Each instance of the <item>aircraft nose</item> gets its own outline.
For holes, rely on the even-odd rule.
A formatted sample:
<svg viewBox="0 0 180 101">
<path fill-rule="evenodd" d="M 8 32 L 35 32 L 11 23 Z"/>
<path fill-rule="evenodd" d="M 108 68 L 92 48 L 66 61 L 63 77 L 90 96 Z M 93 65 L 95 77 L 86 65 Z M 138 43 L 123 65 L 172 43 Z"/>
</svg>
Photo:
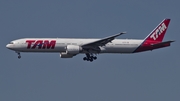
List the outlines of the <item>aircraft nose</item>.
<svg viewBox="0 0 180 101">
<path fill-rule="evenodd" d="M 10 49 L 12 47 L 10 46 L 12 45 L 8 44 L 7 43 L 6 48 Z"/>
</svg>

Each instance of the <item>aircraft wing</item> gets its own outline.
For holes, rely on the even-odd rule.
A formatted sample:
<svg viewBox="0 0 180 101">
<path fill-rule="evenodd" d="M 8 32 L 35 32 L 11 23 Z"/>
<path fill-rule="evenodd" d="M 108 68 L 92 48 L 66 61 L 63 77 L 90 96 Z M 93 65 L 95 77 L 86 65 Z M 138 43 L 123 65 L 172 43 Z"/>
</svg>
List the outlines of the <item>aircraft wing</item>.
<svg viewBox="0 0 180 101">
<path fill-rule="evenodd" d="M 121 32 L 123 33 L 119 33 L 108 37 L 106 37 L 102 39 L 100 39 L 96 41 L 92 42 L 82 45 L 82 48 L 91 48 L 95 47 L 104 46 L 108 43 L 115 39 L 117 37 L 121 35 L 127 33 L 125 32 Z"/>
</svg>

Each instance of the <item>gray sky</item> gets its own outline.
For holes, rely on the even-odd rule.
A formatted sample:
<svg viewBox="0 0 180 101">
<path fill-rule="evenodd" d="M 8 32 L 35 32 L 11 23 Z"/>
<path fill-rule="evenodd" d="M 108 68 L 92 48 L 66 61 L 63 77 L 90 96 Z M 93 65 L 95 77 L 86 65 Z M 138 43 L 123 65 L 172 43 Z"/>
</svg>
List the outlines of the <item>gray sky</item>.
<svg viewBox="0 0 180 101">
<path fill-rule="evenodd" d="M 0 29 L 1 39 L 0 48 L 1 52 L 0 57 L 0 101 L 176 101 L 180 100 L 180 79 L 180 58 L 179 54 L 180 50 L 179 46 L 180 32 L 179 24 L 180 20 L 179 6 L 180 2 L 179 0 L 158 0 L 104 0 L 26 0 L 0 0 Z M 150 52 L 146 52 L 134 54 L 109 54 L 99 55 L 97 60 L 91 63 L 83 61 L 82 59 L 85 55 L 79 55 L 71 59 L 62 59 L 59 57 L 59 53 L 22 53 L 22 57 L 19 61 L 15 52 L 6 49 L 5 45 L 9 43 L 12 40 L 20 38 L 29 37 L 70 37 L 93 38 L 101 38 L 124 31 L 129 33 L 121 36 L 117 38 L 132 38 L 143 39 L 165 18 L 172 18 L 171 22 L 164 40 L 176 40 L 171 47 L 161 49 Z"/>
</svg>

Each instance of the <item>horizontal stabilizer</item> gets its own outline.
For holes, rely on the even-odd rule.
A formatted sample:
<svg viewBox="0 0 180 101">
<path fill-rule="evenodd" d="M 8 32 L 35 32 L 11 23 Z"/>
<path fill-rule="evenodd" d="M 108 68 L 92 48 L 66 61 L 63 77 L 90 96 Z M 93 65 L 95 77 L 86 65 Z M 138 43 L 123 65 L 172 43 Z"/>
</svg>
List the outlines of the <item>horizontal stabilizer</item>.
<svg viewBox="0 0 180 101">
<path fill-rule="evenodd" d="M 152 44 L 153 47 L 158 47 L 165 46 L 169 46 L 170 44 L 171 43 L 175 41 L 167 41 L 165 42 L 158 43 L 156 44 Z"/>
</svg>

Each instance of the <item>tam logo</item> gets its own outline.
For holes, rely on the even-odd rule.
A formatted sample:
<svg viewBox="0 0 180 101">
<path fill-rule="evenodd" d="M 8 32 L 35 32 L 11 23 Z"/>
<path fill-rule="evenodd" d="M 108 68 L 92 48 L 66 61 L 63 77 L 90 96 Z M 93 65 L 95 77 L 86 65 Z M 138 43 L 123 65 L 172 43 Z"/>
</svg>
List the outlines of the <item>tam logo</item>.
<svg viewBox="0 0 180 101">
<path fill-rule="evenodd" d="M 159 26 L 153 33 L 150 37 L 151 39 L 152 37 L 155 41 L 167 28 L 166 26 L 163 22 L 162 25 Z"/>
<path fill-rule="evenodd" d="M 34 48 L 38 47 L 38 49 L 54 49 L 55 48 L 56 40 L 50 40 L 52 41 L 46 40 L 26 40 L 27 45 L 27 49 L 36 49 Z"/>
</svg>

